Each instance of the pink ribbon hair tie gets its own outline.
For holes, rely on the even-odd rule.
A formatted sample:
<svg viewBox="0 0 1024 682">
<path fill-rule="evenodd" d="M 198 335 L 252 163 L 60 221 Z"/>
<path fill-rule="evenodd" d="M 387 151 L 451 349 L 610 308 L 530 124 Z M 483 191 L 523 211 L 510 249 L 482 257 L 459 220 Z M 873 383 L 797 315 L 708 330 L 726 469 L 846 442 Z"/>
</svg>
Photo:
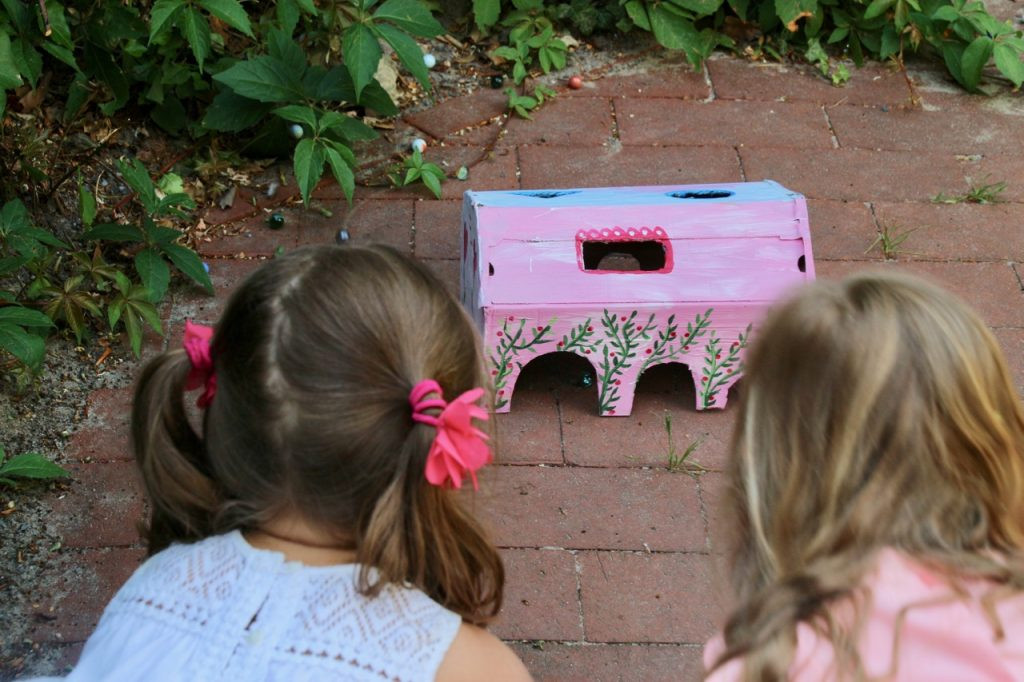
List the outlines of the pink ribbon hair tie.
<svg viewBox="0 0 1024 682">
<path fill-rule="evenodd" d="M 434 426 L 437 432 L 427 457 L 425 472 L 427 481 L 436 486 L 444 486 L 450 481 L 452 487 L 459 489 L 467 472 L 473 483 L 474 489 L 479 489 L 476 472 L 492 460 L 492 454 L 486 443 L 488 436 L 472 425 L 472 418 L 485 421 L 489 418 L 487 412 L 475 403 L 485 394 L 482 388 L 471 389 L 450 402 L 444 401 L 442 389 L 436 381 L 428 379 L 420 382 L 410 391 L 409 400 L 413 410 L 412 417 L 414 421 Z M 438 416 L 427 414 L 426 409 L 441 409 Z M 437 394 L 437 398 L 427 398 L 432 394 Z"/>
<path fill-rule="evenodd" d="M 192 323 L 186 319 L 183 345 L 191 364 L 191 368 L 186 378 L 185 389 L 190 390 L 204 388 L 204 391 L 197 400 L 197 406 L 204 409 L 211 403 L 216 391 L 216 378 L 211 351 L 211 342 L 214 332 L 212 327 Z"/>
</svg>

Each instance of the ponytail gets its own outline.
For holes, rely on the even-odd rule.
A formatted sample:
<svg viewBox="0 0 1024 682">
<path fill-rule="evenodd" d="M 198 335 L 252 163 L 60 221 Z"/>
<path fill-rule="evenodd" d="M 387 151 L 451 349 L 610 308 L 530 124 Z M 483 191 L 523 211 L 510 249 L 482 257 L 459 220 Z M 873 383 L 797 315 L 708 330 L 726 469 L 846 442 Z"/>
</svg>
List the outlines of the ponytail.
<svg viewBox="0 0 1024 682">
<path fill-rule="evenodd" d="M 144 366 L 136 387 L 131 419 L 132 444 L 151 506 L 151 518 L 144 531 L 149 553 L 154 554 L 175 541 L 196 541 L 210 533 L 214 516 L 219 506 L 217 486 L 210 477 L 203 440 L 191 426 L 184 407 L 184 386 L 191 365 L 184 350 L 167 351 Z"/>
<path fill-rule="evenodd" d="M 479 523 L 460 503 L 453 490 L 428 483 L 424 474 L 427 455 L 436 432 L 432 426 L 415 423 L 403 446 L 395 476 L 373 507 L 362 537 L 358 541 L 358 560 L 363 566 L 359 578 L 360 591 L 370 596 L 377 594 L 385 583 L 411 583 L 432 598 L 470 623 L 484 626 L 500 612 L 505 575 L 502 559 Z"/>
</svg>

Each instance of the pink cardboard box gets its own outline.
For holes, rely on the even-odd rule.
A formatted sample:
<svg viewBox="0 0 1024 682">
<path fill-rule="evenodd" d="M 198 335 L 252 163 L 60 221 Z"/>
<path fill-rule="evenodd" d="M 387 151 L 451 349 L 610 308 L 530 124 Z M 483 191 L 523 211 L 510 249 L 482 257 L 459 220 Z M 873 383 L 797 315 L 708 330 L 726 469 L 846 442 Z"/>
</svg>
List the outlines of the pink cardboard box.
<svg viewBox="0 0 1024 682">
<path fill-rule="evenodd" d="M 593 365 L 600 415 L 625 416 L 631 411 L 636 382 L 645 370 L 661 363 L 684 363 L 689 369 L 696 387 L 697 409 L 724 408 L 729 389 L 741 376 L 745 347 L 766 309 L 791 287 L 815 278 L 805 198 L 771 181 L 712 185 L 660 186 L 553 190 L 465 192 L 461 265 L 462 300 L 482 330 L 488 367 L 495 387 L 497 412 L 508 412 L 518 375 L 530 360 L 548 353 L 569 352 L 582 356 Z"/>
</svg>

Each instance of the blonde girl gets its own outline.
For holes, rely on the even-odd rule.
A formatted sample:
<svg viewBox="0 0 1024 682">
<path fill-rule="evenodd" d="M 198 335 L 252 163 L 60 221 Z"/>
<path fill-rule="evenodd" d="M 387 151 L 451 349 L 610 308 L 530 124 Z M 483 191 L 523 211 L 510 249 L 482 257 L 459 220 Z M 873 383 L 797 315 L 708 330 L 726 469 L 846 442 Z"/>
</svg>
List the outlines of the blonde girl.
<svg viewBox="0 0 1024 682">
<path fill-rule="evenodd" d="M 1024 416 L 998 344 L 978 316 L 953 295 L 918 279 L 891 274 L 868 274 L 806 287 L 767 319 L 750 354 L 745 377 L 745 394 L 732 447 L 730 511 L 737 529 L 733 555 L 733 579 L 738 605 L 704 654 L 709 680 L 917 680 L 957 682 L 1024 679 Z"/>
<path fill-rule="evenodd" d="M 452 490 L 470 480 L 476 486 L 476 470 L 491 458 L 484 437 L 473 422 L 488 416 L 479 404 L 485 383 L 476 332 L 455 300 L 426 268 L 390 249 L 325 246 L 297 250 L 260 267 L 233 295 L 215 331 L 187 324 L 184 349 L 168 351 L 147 364 L 138 382 L 132 418 L 133 444 L 152 509 L 148 559 L 113 599 L 70 678 L 74 680 L 378 680 L 526 680 L 530 677 L 510 649 L 480 627 L 499 612 L 504 578 L 500 557 Z M 200 389 L 201 429 L 191 427 L 184 399 L 189 389 Z"/>
</svg>

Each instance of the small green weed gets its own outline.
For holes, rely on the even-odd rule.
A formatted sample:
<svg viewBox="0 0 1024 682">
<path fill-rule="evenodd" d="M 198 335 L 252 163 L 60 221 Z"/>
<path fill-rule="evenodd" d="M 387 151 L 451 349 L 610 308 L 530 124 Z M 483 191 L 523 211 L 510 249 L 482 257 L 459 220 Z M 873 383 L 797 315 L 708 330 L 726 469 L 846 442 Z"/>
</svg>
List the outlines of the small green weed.
<svg viewBox="0 0 1024 682">
<path fill-rule="evenodd" d="M 436 164 L 424 160 L 421 152 L 417 149 L 404 161 L 405 175 L 401 185 L 406 186 L 418 180 L 430 190 L 437 199 L 441 199 L 441 184 L 445 179 L 445 172 Z"/>
<path fill-rule="evenodd" d="M 883 224 L 875 238 L 864 252 L 866 254 L 870 252 L 877 246 L 879 247 L 885 260 L 894 260 L 899 252 L 899 248 L 906 240 L 917 228 L 903 230 L 894 225 Z"/>
<path fill-rule="evenodd" d="M 16 484 L 18 479 L 50 480 L 70 476 L 69 472 L 37 453 L 26 453 L 13 457 L 6 461 L 4 449 L 0 445 L 0 485 L 12 486 Z"/>
<path fill-rule="evenodd" d="M 693 476 L 698 476 L 708 472 L 705 467 L 693 459 L 693 455 L 704 440 L 704 437 L 700 437 L 691 442 L 681 453 L 677 454 L 672 433 L 672 418 L 670 414 L 666 414 L 664 420 L 668 443 L 667 469 L 671 472 L 683 472 Z"/>
<path fill-rule="evenodd" d="M 552 98 L 556 95 L 555 91 L 541 84 L 537 84 L 532 95 L 525 95 L 517 93 L 515 88 L 509 88 L 505 91 L 508 96 L 508 109 L 514 112 L 520 117 L 526 119 L 532 119 L 531 112 L 542 104 L 545 100 Z"/>
<path fill-rule="evenodd" d="M 941 192 L 931 199 L 933 203 L 955 204 L 966 203 L 987 204 L 1004 202 L 1000 195 L 1006 190 L 1007 184 L 1004 180 L 1003 182 L 985 183 L 976 186 L 972 184 L 969 190 L 962 194 L 953 194 L 947 195 Z"/>
</svg>

